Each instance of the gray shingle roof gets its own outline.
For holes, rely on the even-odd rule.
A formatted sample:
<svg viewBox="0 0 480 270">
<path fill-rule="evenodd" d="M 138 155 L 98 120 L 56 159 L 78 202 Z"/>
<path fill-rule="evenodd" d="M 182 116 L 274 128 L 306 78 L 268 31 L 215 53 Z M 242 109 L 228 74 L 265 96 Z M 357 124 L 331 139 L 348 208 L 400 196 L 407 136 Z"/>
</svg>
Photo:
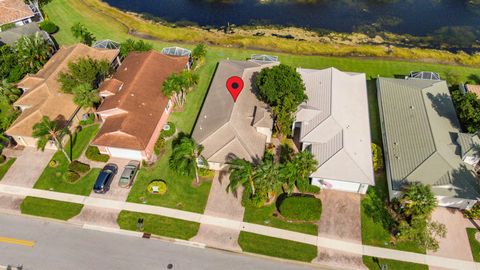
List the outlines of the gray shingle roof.
<svg viewBox="0 0 480 270">
<path fill-rule="evenodd" d="M 228 156 L 232 155 L 252 161 L 263 157 L 266 140 L 266 136 L 258 132 L 256 128 L 265 128 L 272 129 L 273 121 L 271 114 L 267 105 L 257 99 L 254 91 L 252 88 L 254 73 L 260 71 L 262 68 L 278 64 L 278 63 L 262 64 L 251 61 L 238 61 L 228 60 L 226 61 L 220 61 L 210 87 L 205 101 L 192 134 L 192 138 L 204 146 L 203 156 L 210 162 L 224 163 L 228 160 Z M 244 88 L 235 103 L 226 88 L 226 80 L 232 76 L 240 76 L 244 81 Z"/>
<path fill-rule="evenodd" d="M 439 81 L 415 79 L 407 79 L 379 78 L 377 84 L 385 155 L 388 167 L 387 174 L 393 190 L 400 190 L 403 185 L 408 182 L 419 182 L 431 185 L 433 192 L 437 195 L 464 198 L 479 198 L 479 185 L 470 165 L 463 162 L 456 142 L 460 131 L 460 127 L 452 101 L 445 81 Z"/>
<path fill-rule="evenodd" d="M 318 168 L 310 177 L 361 183 L 374 185 L 369 118 L 368 113 L 368 103 L 365 74 L 342 72 L 334 68 L 329 68 L 323 70 L 297 69 L 305 84 L 308 100 L 299 107 L 296 116 L 296 122 L 301 122 L 300 135 L 300 141 L 308 147 L 318 162 Z"/>
</svg>

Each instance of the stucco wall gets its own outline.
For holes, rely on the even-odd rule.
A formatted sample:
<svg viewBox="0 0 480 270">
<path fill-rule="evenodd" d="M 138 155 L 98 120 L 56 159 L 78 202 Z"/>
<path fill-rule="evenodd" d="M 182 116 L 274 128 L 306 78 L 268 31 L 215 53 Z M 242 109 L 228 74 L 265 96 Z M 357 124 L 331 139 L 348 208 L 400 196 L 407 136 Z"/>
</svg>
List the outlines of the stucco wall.
<svg viewBox="0 0 480 270">
<path fill-rule="evenodd" d="M 145 157 L 147 160 L 151 159 L 154 150 L 154 146 L 159 137 L 164 125 L 168 122 L 168 118 L 174 106 L 172 100 L 171 100 L 169 101 L 170 105 L 168 110 L 165 110 L 156 127 L 144 152 Z"/>
</svg>

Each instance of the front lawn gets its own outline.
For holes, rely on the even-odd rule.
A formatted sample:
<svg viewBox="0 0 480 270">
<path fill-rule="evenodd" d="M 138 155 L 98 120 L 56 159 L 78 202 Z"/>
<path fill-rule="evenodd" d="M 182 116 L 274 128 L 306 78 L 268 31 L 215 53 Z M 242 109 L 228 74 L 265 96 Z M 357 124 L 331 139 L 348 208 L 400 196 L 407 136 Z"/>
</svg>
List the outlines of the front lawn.
<svg viewBox="0 0 480 270">
<path fill-rule="evenodd" d="M 16 159 L 17 158 L 9 158 L 4 164 L 0 165 L 0 181 L 2 180 L 5 175 Z"/>
<path fill-rule="evenodd" d="M 57 151 L 51 159 L 57 162 L 56 167 L 47 166 L 35 184 L 34 188 L 81 195 L 89 195 L 100 169 L 93 169 L 82 178 L 73 183 L 68 182 L 63 179 L 68 170 L 68 161 L 61 151 Z M 98 131 L 99 127 L 98 125 L 90 125 L 92 126 L 85 127 L 79 132 L 75 134 L 72 139 L 73 143 L 72 155 L 74 160 L 75 159 L 79 158 L 81 154 L 88 144 Z M 70 141 L 65 148 L 69 154 L 70 152 Z"/>
<path fill-rule="evenodd" d="M 317 257 L 317 246 L 276 238 L 270 237 L 242 231 L 239 236 L 238 243 L 244 252 L 256 253 L 269 256 L 301 261 L 306 262 L 310 262 Z"/>
<path fill-rule="evenodd" d="M 311 222 L 290 222 L 288 221 L 277 213 L 275 204 L 271 204 L 273 205 L 264 206 L 260 208 L 246 205 L 245 209 L 243 221 L 246 222 L 269 226 L 281 229 L 289 230 L 312 235 L 318 235 L 318 228 L 316 224 Z"/>
<path fill-rule="evenodd" d="M 136 231 L 137 229 L 137 222 L 140 218 L 144 220 L 144 228 L 143 232 L 150 233 L 157 235 L 186 240 L 188 240 L 197 234 L 200 224 L 195 222 L 186 221 L 178 219 L 162 216 L 149 214 L 134 212 L 124 210 L 120 212 L 117 221 L 121 229 Z"/>
<path fill-rule="evenodd" d="M 383 269 L 394 270 L 427 270 L 429 269 L 427 265 L 400 261 L 386 259 L 380 258 L 375 258 L 367 256 L 363 256 L 363 262 L 365 266 L 367 266 L 368 269 L 373 270 L 378 270 L 382 269 L 382 265 L 384 265 L 387 267 Z"/>
<path fill-rule="evenodd" d="M 132 202 L 149 204 L 184 210 L 194 212 L 203 213 L 205 208 L 211 186 L 211 182 L 203 182 L 197 187 L 193 187 L 194 177 L 190 177 L 177 174 L 169 168 L 168 162 L 171 152 L 171 140 L 166 142 L 164 155 L 151 167 L 143 166 L 139 172 L 129 194 L 127 201 Z M 153 180 L 164 180 L 167 185 L 167 191 L 164 195 L 154 194 L 147 192 L 147 185 Z"/>
<path fill-rule="evenodd" d="M 67 220 L 79 214 L 84 205 L 80 204 L 60 201 L 27 196 L 23 201 L 20 207 L 23 214 L 34 215 L 63 220 Z"/>
<path fill-rule="evenodd" d="M 475 238 L 475 234 L 480 231 L 479 230 L 475 228 L 466 228 L 466 232 L 467 232 L 470 244 L 470 247 L 474 261 L 476 262 L 480 262 L 480 243 Z"/>
</svg>

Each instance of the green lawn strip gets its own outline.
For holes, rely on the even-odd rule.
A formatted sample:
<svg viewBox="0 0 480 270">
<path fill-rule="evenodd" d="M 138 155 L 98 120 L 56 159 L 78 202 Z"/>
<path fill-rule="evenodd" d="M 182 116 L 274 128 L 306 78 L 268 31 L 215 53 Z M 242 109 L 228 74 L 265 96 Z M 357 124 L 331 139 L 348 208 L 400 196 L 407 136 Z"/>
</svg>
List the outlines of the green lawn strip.
<svg viewBox="0 0 480 270">
<path fill-rule="evenodd" d="M 100 170 L 101 169 L 93 169 L 83 177 L 74 183 L 70 183 L 64 180 L 64 176 L 68 170 L 68 161 L 65 156 L 61 151 L 57 151 L 51 159 L 57 161 L 57 166 L 53 167 L 47 166 L 44 170 L 34 186 L 34 188 L 81 195 L 89 196 L 95 180 Z M 79 133 L 73 136 L 73 157 L 78 158 L 90 141 L 95 135 L 99 127 L 97 124 L 83 128 Z M 65 148 L 66 150 L 70 150 L 70 141 Z"/>
<path fill-rule="evenodd" d="M 137 223 L 139 218 L 144 219 L 144 232 L 151 233 L 157 235 L 180 239 L 187 240 L 193 237 L 197 234 L 200 224 L 195 222 L 186 221 L 178 219 L 162 216 L 149 214 L 134 212 L 124 210 L 120 212 L 117 221 L 121 229 L 137 231 Z"/>
<path fill-rule="evenodd" d="M 9 158 L 4 164 L 0 165 L 0 181 L 2 180 L 4 176 L 12 165 L 16 159 L 17 158 Z"/>
<path fill-rule="evenodd" d="M 84 205 L 80 204 L 60 201 L 27 196 L 23 201 L 20 207 L 23 214 L 27 214 L 52 218 L 63 220 L 67 220 L 79 214 Z"/>
<path fill-rule="evenodd" d="M 386 265 L 385 269 L 392 270 L 427 270 L 429 269 L 427 265 L 393 260 L 378 258 L 378 262 L 376 259 L 375 261 L 373 257 L 366 256 L 363 256 L 363 262 L 366 267 L 371 270 L 379 270 L 381 269 L 381 265 Z"/>
<path fill-rule="evenodd" d="M 243 221 L 277 228 L 313 235 L 318 235 L 318 228 L 315 223 L 307 222 L 289 222 L 284 219 L 279 215 L 277 216 L 273 216 L 276 212 L 276 208 L 274 204 L 270 205 L 259 208 L 253 206 L 249 206 L 245 207 L 245 209 Z"/>
<path fill-rule="evenodd" d="M 317 257 L 317 246 L 296 242 L 257 234 L 241 231 L 238 242 L 243 251 L 247 252 L 260 254 L 275 257 L 301 261 L 310 262 Z"/>
<path fill-rule="evenodd" d="M 470 244 L 470 247 L 474 261 L 476 262 L 480 262 L 480 243 L 475 238 L 475 234 L 480 231 L 479 230 L 475 228 L 466 228 L 466 232 L 467 232 Z"/>
<path fill-rule="evenodd" d="M 197 187 L 193 187 L 194 178 L 177 174 L 169 168 L 168 160 L 171 152 L 171 139 L 165 145 L 166 150 L 163 156 L 151 167 L 142 167 L 137 176 L 129 194 L 127 201 L 132 202 L 149 204 L 184 210 L 199 213 L 203 213 L 205 208 L 211 186 L 211 182 L 203 182 Z M 163 195 L 147 193 L 147 185 L 153 180 L 164 180 L 167 185 L 167 192 Z"/>
</svg>

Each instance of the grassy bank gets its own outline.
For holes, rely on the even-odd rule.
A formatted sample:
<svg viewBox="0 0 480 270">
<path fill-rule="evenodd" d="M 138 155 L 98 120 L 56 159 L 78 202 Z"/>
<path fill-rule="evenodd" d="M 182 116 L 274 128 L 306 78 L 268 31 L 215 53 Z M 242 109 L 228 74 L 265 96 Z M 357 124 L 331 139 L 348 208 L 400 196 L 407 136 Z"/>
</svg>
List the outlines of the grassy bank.
<svg viewBox="0 0 480 270">
<path fill-rule="evenodd" d="M 259 36 L 235 34 L 225 34 L 189 27 L 173 27 L 149 22 L 114 8 L 99 0 L 84 0 L 80 1 L 68 0 L 57 0 L 50 3 L 45 9 L 49 15 L 60 6 L 68 10 L 69 18 L 64 18 L 60 20 L 74 20 L 79 12 L 83 16 L 93 18 L 85 25 L 90 29 L 97 31 L 107 24 L 113 27 L 118 36 L 127 34 L 130 29 L 139 33 L 168 42 L 185 42 L 190 43 L 205 42 L 220 46 L 231 46 L 241 48 L 258 49 L 306 55 L 353 56 L 364 56 L 385 57 L 435 61 L 433 62 L 454 63 L 475 66 L 480 65 L 480 55 L 471 56 L 463 53 L 456 54 L 444 51 L 425 49 L 411 49 L 370 45 L 354 45 L 334 44 L 286 39 L 270 36 Z M 52 20 L 58 23 L 60 19 L 51 15 Z M 105 30 L 99 32 L 106 32 Z"/>
<path fill-rule="evenodd" d="M 379 258 L 375 258 L 367 256 L 363 256 L 363 262 L 366 267 L 371 270 L 376 270 L 381 269 L 382 265 L 385 265 L 385 269 L 392 270 L 427 270 L 429 269 L 427 265 L 422 264 L 418 264 L 412 263 L 393 260 Z"/>
<path fill-rule="evenodd" d="M 474 261 L 476 262 L 480 262 L 480 245 L 479 241 L 476 240 L 475 235 L 479 230 L 478 230 L 475 228 L 467 228 L 466 230 L 468 235 L 470 246 L 470 247 Z"/>
<path fill-rule="evenodd" d="M 83 206 L 82 204 L 72 203 L 54 200 L 40 198 L 34 197 L 26 197 L 23 201 L 20 207 L 23 214 L 33 215 L 51 218 L 63 220 L 67 220 L 79 214 Z"/>
<path fill-rule="evenodd" d="M 15 162 L 16 158 L 8 158 L 8 159 L 4 164 L 0 165 L 0 181 L 1 181 L 9 169 L 13 164 Z"/>
<path fill-rule="evenodd" d="M 269 256 L 301 261 L 310 262 L 317 257 L 317 247 L 312 245 L 276 238 L 255 234 L 241 231 L 238 242 L 244 252 L 256 253 Z"/>
<path fill-rule="evenodd" d="M 197 234 L 199 227 L 199 223 L 191 222 L 178 219 L 155 215 L 134 212 L 126 211 L 121 211 L 117 219 L 117 221 L 121 229 L 136 231 L 137 229 L 137 222 L 140 218 L 144 220 L 144 232 L 151 233 L 157 235 L 180 239 L 187 240 L 193 237 Z"/>
</svg>

